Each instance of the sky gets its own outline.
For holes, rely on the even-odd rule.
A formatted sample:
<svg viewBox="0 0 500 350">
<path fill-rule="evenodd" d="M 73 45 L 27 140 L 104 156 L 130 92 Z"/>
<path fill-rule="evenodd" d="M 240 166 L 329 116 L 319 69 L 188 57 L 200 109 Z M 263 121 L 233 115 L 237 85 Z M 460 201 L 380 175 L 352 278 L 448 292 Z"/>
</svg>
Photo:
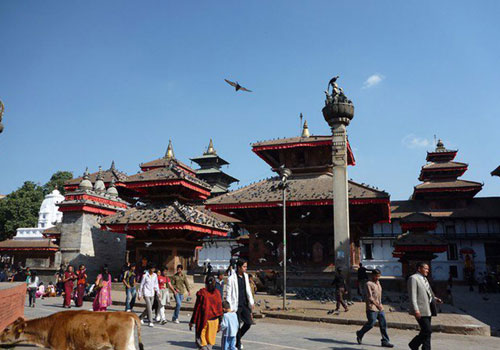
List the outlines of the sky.
<svg viewBox="0 0 500 350">
<path fill-rule="evenodd" d="M 234 189 L 273 175 L 269 166 L 251 151 L 251 142 L 300 135 L 299 113 L 303 113 L 312 134 L 327 135 L 331 133 L 321 114 L 326 86 L 331 77 L 340 74 L 339 84 L 355 105 L 355 116 L 347 129 L 357 164 L 348 168 L 350 179 L 389 191 L 393 200 L 406 199 L 411 195 L 428 150 L 434 149 L 434 135 L 442 139 L 446 147 L 459 150 L 456 161 L 468 163 L 469 169 L 462 178 L 485 183 L 478 196 L 500 196 L 500 179 L 489 174 L 500 164 L 500 40 L 499 1 L 438 1 L 208 1 L 0 1 L 0 98 L 5 104 L 4 131 L 0 136 L 0 194 L 8 194 L 28 180 L 43 184 L 58 170 L 69 170 L 79 177 L 87 166 L 92 173 L 100 165 L 107 169 L 113 159 L 119 169 L 131 175 L 139 171 L 138 164 L 164 156 L 168 141 L 172 140 L 176 157 L 189 165 L 189 158 L 203 154 L 211 137 L 219 155 L 231 163 L 224 171 L 241 180 Z M 237 92 L 224 82 L 224 78 L 238 82 L 254 92 Z"/>
</svg>

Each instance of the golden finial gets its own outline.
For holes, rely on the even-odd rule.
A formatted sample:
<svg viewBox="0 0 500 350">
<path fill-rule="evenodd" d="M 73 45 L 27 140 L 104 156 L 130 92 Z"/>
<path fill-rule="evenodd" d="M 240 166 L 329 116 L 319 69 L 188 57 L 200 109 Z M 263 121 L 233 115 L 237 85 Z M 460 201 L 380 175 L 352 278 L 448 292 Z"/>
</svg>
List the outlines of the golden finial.
<svg viewBox="0 0 500 350">
<path fill-rule="evenodd" d="M 308 128 L 307 121 L 304 121 L 304 123 L 301 137 L 308 138 L 306 137 L 310 137 L 310 133 Z"/>
<path fill-rule="evenodd" d="M 175 159 L 173 148 L 171 140 L 169 140 L 169 142 L 167 150 L 164 158 L 169 159 Z"/>
<path fill-rule="evenodd" d="M 204 153 L 208 155 L 209 154 L 216 154 L 216 150 L 214 148 L 212 139 L 211 138 L 206 152 Z"/>
</svg>

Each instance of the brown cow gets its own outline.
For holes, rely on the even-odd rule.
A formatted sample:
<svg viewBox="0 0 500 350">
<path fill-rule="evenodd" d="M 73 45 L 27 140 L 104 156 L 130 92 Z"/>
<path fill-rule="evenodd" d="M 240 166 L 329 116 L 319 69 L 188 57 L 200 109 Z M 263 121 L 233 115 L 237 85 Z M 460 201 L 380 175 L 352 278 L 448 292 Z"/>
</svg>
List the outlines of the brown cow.
<svg viewBox="0 0 500 350">
<path fill-rule="evenodd" d="M 21 344 L 30 344 L 54 350 L 135 350 L 135 343 L 134 330 L 137 325 L 139 349 L 144 350 L 142 342 L 140 319 L 134 313 L 118 312 L 65 311 L 42 318 L 27 320 L 21 317 L 7 327 L 0 335 L 0 344 L 10 345 Z"/>
</svg>

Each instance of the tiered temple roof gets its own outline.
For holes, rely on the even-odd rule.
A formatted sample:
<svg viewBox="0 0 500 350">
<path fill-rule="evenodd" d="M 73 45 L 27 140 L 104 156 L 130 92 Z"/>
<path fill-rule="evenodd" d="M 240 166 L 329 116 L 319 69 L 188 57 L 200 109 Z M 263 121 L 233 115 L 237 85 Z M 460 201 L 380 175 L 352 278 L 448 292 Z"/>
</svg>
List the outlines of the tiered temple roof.
<svg viewBox="0 0 500 350">
<path fill-rule="evenodd" d="M 101 226 L 105 230 L 124 233 L 136 237 L 152 239 L 171 238 L 182 238 L 193 241 L 204 236 L 225 236 L 231 228 L 209 211 L 195 206 L 209 196 L 212 187 L 201 179 L 197 178 L 194 170 L 186 166 L 175 158 L 173 147 L 170 140 L 165 156 L 157 160 L 140 165 L 142 172 L 128 177 L 125 186 L 126 190 L 133 192 L 140 200 L 135 207 L 121 213 L 102 219 Z"/>
<path fill-rule="evenodd" d="M 173 147 L 171 140 L 170 139 L 168 144 L 166 153 L 165 153 L 164 157 L 148 162 L 139 164 L 142 171 L 146 171 L 158 168 L 168 167 L 173 163 L 185 171 L 195 176 L 195 170 L 188 166 L 182 162 L 175 158 Z"/>
<path fill-rule="evenodd" d="M 281 164 L 293 171 L 287 182 L 287 206 L 331 206 L 333 202 L 332 167 L 331 150 L 332 136 L 317 136 L 309 135 L 307 124 L 305 124 L 302 136 L 275 140 L 257 142 L 252 145 L 252 150 L 267 163 L 272 166 L 272 170 L 277 171 Z M 281 206 L 282 192 L 279 188 L 280 182 L 280 177 L 272 177 L 208 200 L 206 204 L 209 209 L 227 214 L 233 211 L 243 210 L 253 208 L 269 208 Z M 375 221 L 390 221 L 389 193 L 351 181 L 348 182 L 349 200 L 350 205 L 369 204 L 373 205 L 375 215 L 369 219 Z M 348 164 L 354 165 L 354 158 L 349 146 L 348 153 Z"/>
<path fill-rule="evenodd" d="M 227 192 L 230 184 L 239 180 L 227 174 L 221 170 L 221 166 L 230 164 L 226 160 L 222 159 L 217 153 L 213 145 L 212 139 L 211 138 L 206 152 L 204 152 L 202 156 L 193 158 L 190 159 L 199 165 L 200 169 L 196 170 L 196 176 L 210 184 L 212 186 L 211 195 L 216 196 Z"/>
<path fill-rule="evenodd" d="M 420 173 L 419 180 L 424 182 L 414 187 L 413 199 L 427 199 L 472 198 L 482 189 L 482 184 L 477 182 L 457 179 L 464 174 L 468 166 L 466 163 L 453 162 L 458 150 L 449 150 L 445 148 L 443 143 L 440 139 L 437 144 L 434 152 L 428 152 L 426 158 L 429 163 L 423 166 Z"/>
</svg>

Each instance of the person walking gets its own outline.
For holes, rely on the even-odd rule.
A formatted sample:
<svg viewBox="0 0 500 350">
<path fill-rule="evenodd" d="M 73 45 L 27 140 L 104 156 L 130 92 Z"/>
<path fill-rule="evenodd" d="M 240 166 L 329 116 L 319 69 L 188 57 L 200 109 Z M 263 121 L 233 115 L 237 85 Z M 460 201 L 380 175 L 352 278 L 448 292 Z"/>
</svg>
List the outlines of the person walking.
<svg viewBox="0 0 500 350">
<path fill-rule="evenodd" d="M 236 265 L 236 273 L 232 273 L 228 278 L 227 289 L 227 300 L 230 304 L 231 310 L 237 310 L 238 321 L 241 326 L 238 331 L 236 342 L 236 346 L 239 350 L 243 348 L 241 341 L 242 338 L 250 328 L 252 324 L 252 312 L 254 305 L 254 301 L 248 276 L 246 272 L 247 268 L 247 262 L 243 260 L 239 260 Z"/>
<path fill-rule="evenodd" d="M 27 280 L 27 286 L 29 298 L 29 307 L 35 307 L 36 297 L 36 293 L 38 289 L 39 282 L 39 278 L 37 275 L 36 271 L 32 271 L 30 275 Z"/>
<path fill-rule="evenodd" d="M 429 272 L 429 265 L 420 261 L 417 265 L 417 272 L 409 277 L 408 282 L 408 290 L 410 305 L 410 314 L 413 314 L 420 327 L 420 331 L 418 335 L 413 338 L 409 344 L 408 344 L 411 350 L 417 350 L 421 345 L 423 350 L 431 350 L 431 336 L 432 332 L 431 325 L 432 316 L 437 316 L 436 303 L 442 303 L 441 299 L 436 297 L 427 279 Z"/>
<path fill-rule="evenodd" d="M 186 276 L 183 272 L 183 266 L 179 264 L 177 267 L 177 271 L 172 278 L 172 286 L 174 287 L 176 294 L 175 293 L 176 307 L 173 316 L 172 321 L 178 324 L 179 320 L 178 319 L 184 295 L 187 292 L 189 296 L 191 295 L 190 291 L 190 287 Z"/>
<path fill-rule="evenodd" d="M 87 279 L 87 275 L 85 265 L 79 265 L 79 269 L 76 274 L 77 275 L 76 302 L 76 306 L 80 308 L 83 304 L 83 299 L 85 295 L 85 291 Z"/>
<path fill-rule="evenodd" d="M 207 275 L 205 282 L 205 288 L 203 288 L 196 293 L 196 300 L 192 316 L 188 326 L 191 331 L 194 324 L 195 326 L 195 340 L 199 349 L 206 350 L 211 350 L 216 341 L 216 337 L 223 314 L 221 298 L 219 292 L 215 287 L 215 277 L 211 275 Z"/>
<path fill-rule="evenodd" d="M 374 327 L 374 326 L 378 319 L 380 331 L 382 337 L 381 342 L 381 346 L 391 348 L 395 346 L 391 343 L 387 331 L 387 323 L 385 317 L 384 309 L 382 303 L 382 288 L 379 281 L 381 274 L 380 270 L 376 269 L 371 271 L 371 281 L 367 281 L 365 285 L 366 307 L 367 322 L 364 325 L 360 330 L 356 332 L 356 337 L 358 344 L 362 344 L 362 339 L 365 334 Z"/>
<path fill-rule="evenodd" d="M 148 323 L 149 327 L 153 327 L 153 317 L 152 308 L 155 295 L 155 292 L 159 294 L 159 289 L 158 280 L 157 276 L 155 272 L 156 270 L 154 266 L 148 265 L 146 271 L 141 278 L 141 282 L 138 293 L 138 300 L 140 300 L 143 296 L 146 303 L 146 307 L 139 317 L 141 320 L 141 324 L 144 324 L 143 318 L 147 315 L 148 319 Z"/>
<path fill-rule="evenodd" d="M 228 301 L 224 300 L 222 304 L 224 314 L 220 328 L 222 332 L 222 336 L 221 347 L 222 350 L 236 350 L 236 338 L 239 328 L 238 318 L 235 311 L 231 310 L 230 305 Z"/>
<path fill-rule="evenodd" d="M 165 313 L 165 308 L 167 304 L 170 304 L 170 291 L 172 291 L 175 296 L 175 291 L 171 283 L 170 279 L 167 275 L 169 269 L 165 268 L 157 275 L 160 293 L 156 295 L 156 306 L 155 311 L 156 321 L 161 323 L 163 325 L 167 323 Z"/>
<path fill-rule="evenodd" d="M 126 294 L 125 311 L 130 313 L 135 305 L 137 292 L 136 287 L 136 278 L 137 280 L 136 271 L 136 267 L 135 262 L 129 265 L 129 269 L 124 272 L 123 280 L 122 281 L 124 285 L 126 290 Z"/>
<path fill-rule="evenodd" d="M 77 278 L 76 274 L 74 272 L 73 266 L 69 265 L 64 273 L 63 278 L 62 283 L 63 281 L 64 291 L 64 300 L 63 307 L 66 308 L 71 308 L 71 303 L 72 295 L 74 287 L 74 282 Z"/>
<path fill-rule="evenodd" d="M 347 293 L 345 280 L 343 276 L 342 275 L 342 270 L 339 268 L 337 268 L 336 273 L 334 279 L 332 283 L 335 287 L 336 291 L 336 307 L 335 311 L 338 312 L 341 304 L 344 308 L 345 312 L 348 312 L 349 310 L 345 301 L 344 300 L 344 295 Z"/>
<path fill-rule="evenodd" d="M 111 289 L 112 279 L 108 269 L 108 265 L 103 265 L 101 272 L 97 277 L 94 287 L 98 289 L 93 303 L 93 311 L 107 311 L 107 307 L 108 307 L 112 304 L 111 293 Z"/>
</svg>

